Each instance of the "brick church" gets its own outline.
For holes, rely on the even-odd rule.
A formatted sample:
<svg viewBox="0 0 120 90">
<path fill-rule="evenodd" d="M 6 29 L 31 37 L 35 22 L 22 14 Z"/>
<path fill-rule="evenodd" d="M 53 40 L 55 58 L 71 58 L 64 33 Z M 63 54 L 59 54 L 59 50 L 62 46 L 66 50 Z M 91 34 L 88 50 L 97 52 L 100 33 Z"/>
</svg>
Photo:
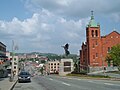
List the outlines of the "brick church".
<svg viewBox="0 0 120 90">
<path fill-rule="evenodd" d="M 90 72 L 98 71 L 103 70 L 104 66 L 105 67 L 111 66 L 109 62 L 108 64 L 105 60 L 105 58 L 107 54 L 111 49 L 114 45 L 120 44 L 120 33 L 115 31 L 114 31 L 107 35 L 103 36 L 101 36 L 100 31 L 100 26 L 99 24 L 95 22 L 93 14 L 93 11 L 91 17 L 91 18 L 89 23 L 86 28 L 86 42 L 82 43 L 81 49 L 80 52 L 80 71 L 86 71 L 87 73 Z"/>
</svg>

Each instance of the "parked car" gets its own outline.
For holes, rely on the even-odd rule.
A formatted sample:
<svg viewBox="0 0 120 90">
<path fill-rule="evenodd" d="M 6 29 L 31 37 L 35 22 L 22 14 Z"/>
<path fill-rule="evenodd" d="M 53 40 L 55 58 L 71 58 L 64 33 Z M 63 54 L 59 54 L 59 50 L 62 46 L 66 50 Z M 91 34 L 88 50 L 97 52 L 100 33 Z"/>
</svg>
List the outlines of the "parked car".
<svg viewBox="0 0 120 90">
<path fill-rule="evenodd" d="M 7 69 L 8 75 L 10 78 L 11 74 L 11 69 Z"/>
<path fill-rule="evenodd" d="M 31 74 L 29 72 L 25 71 L 21 71 L 18 76 L 18 82 L 31 82 Z"/>
</svg>

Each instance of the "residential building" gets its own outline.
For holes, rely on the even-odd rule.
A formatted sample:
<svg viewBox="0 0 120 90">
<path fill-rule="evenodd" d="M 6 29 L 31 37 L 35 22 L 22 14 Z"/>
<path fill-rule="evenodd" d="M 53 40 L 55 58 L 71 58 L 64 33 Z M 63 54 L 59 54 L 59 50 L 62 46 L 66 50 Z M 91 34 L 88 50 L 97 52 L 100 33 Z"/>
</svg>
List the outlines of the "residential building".
<svg viewBox="0 0 120 90">
<path fill-rule="evenodd" d="M 18 56 L 14 55 L 12 56 L 10 52 L 6 52 L 6 55 L 11 62 L 10 70 L 11 69 L 13 70 L 11 72 L 15 74 L 13 75 L 18 75 L 19 69 L 19 60 Z"/>
<path fill-rule="evenodd" d="M 101 24 L 96 23 L 94 19 L 93 13 L 92 13 L 90 21 L 86 28 L 86 42 L 82 43 L 82 44 L 80 52 L 80 70 L 82 71 L 91 72 L 103 70 L 103 68 L 110 66 L 110 63 L 106 62 L 105 59 L 107 54 L 108 54 L 112 47 L 118 44 L 120 44 L 120 33 L 119 33 L 115 31 L 114 31 L 107 35 L 103 36 L 101 36 L 100 25 Z"/>
<path fill-rule="evenodd" d="M 9 64 L 10 64 L 8 60 L 8 57 L 6 55 L 6 45 L 4 45 L 1 41 L 0 43 L 0 77 L 4 77 L 8 75 L 7 74 L 6 71 L 7 73 L 6 69 Z"/>
<path fill-rule="evenodd" d="M 58 73 L 59 71 L 59 63 L 61 62 L 57 61 L 48 61 L 46 65 L 45 64 L 46 70 L 46 72 L 51 73 Z"/>
</svg>

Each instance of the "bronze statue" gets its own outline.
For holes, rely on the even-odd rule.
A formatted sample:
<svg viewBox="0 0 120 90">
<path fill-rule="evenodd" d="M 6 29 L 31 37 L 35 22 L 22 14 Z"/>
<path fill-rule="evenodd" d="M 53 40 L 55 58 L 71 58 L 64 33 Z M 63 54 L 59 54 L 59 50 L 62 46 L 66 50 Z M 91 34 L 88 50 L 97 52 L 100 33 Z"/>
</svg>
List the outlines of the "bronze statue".
<svg viewBox="0 0 120 90">
<path fill-rule="evenodd" d="M 69 46 L 68 42 L 65 46 L 61 46 L 63 47 L 65 51 L 65 55 L 67 56 L 71 53 L 68 51 Z"/>
</svg>

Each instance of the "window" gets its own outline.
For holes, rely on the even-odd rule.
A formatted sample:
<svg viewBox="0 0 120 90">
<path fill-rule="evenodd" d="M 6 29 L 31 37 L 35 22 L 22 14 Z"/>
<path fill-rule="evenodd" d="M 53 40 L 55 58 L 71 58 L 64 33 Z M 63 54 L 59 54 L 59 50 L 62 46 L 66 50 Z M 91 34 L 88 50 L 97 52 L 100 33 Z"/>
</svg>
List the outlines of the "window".
<svg viewBox="0 0 120 90">
<path fill-rule="evenodd" d="M 71 71 L 71 67 L 65 67 L 64 70 L 64 72 L 70 72 Z"/>
<path fill-rule="evenodd" d="M 15 63 L 14 61 L 14 65 L 17 65 L 16 61 Z"/>
<path fill-rule="evenodd" d="M 98 30 L 95 30 L 95 34 L 97 38 L 98 36 Z"/>
<path fill-rule="evenodd" d="M 94 30 L 92 30 L 92 37 L 94 37 Z"/>
<path fill-rule="evenodd" d="M 95 45 L 93 43 L 93 48 L 95 48 Z"/>
<path fill-rule="evenodd" d="M 14 66 L 14 69 L 16 69 L 16 66 Z"/>
<path fill-rule="evenodd" d="M 96 57 L 98 57 L 98 53 L 96 53 Z"/>
<path fill-rule="evenodd" d="M 71 62 L 64 62 L 64 66 L 71 66 Z"/>
<path fill-rule="evenodd" d="M 95 59 L 95 55 L 93 55 L 93 59 Z"/>
<path fill-rule="evenodd" d="M 110 52 L 111 48 L 109 46 L 108 48 L 108 52 Z"/>
</svg>

